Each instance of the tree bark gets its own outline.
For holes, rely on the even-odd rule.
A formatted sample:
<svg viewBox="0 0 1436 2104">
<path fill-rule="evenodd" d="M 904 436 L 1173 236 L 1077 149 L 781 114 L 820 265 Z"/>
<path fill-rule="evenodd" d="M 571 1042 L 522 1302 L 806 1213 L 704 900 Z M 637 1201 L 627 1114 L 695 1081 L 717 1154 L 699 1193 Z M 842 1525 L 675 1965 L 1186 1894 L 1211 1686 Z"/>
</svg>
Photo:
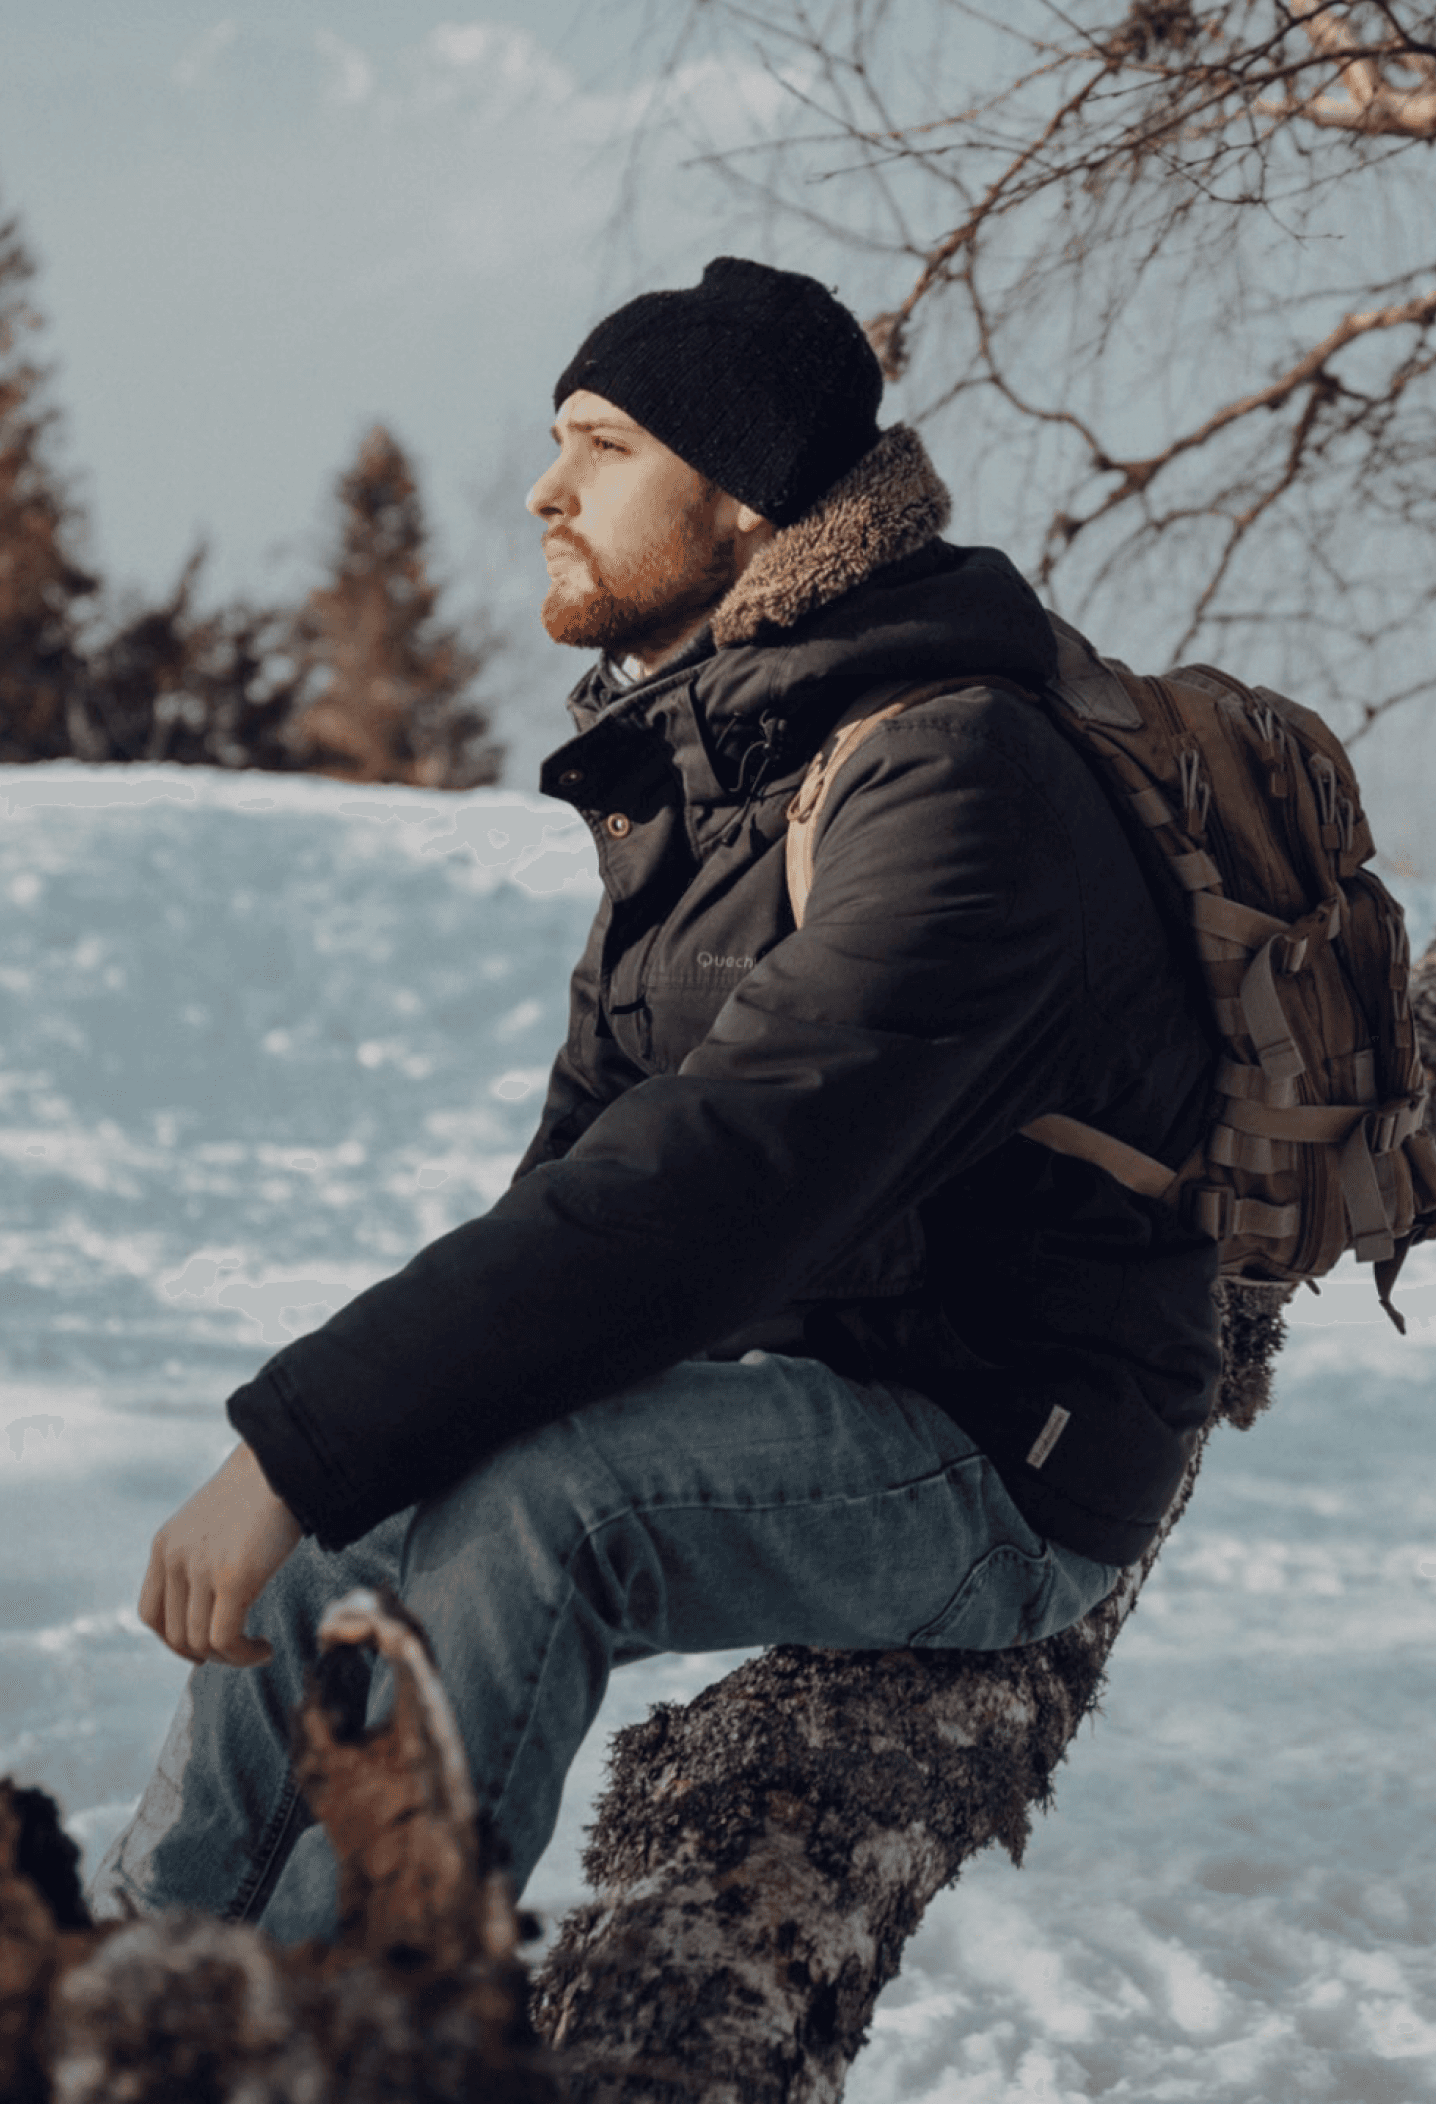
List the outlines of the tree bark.
<svg viewBox="0 0 1436 2104">
<path fill-rule="evenodd" d="M 1200 1445 L 1152 1549 L 1093 1613 L 1056 1637 L 1004 1653 L 774 1649 L 683 1706 L 665 1705 L 616 1736 L 611 1774 L 583 1867 L 598 1896 L 569 1916 L 539 1978 L 535 2022 L 561 2055 L 576 2099 L 649 2100 L 649 2104 L 824 2104 L 841 2096 L 849 2066 L 866 2038 L 875 2002 L 930 1901 L 977 1851 L 996 1840 L 1020 1864 L 1034 1807 L 1051 1803 L 1053 1773 L 1101 1692 L 1108 1655 L 1193 1487 Z M 1217 1415 L 1245 1427 L 1267 1403 L 1288 1288 L 1228 1284 L 1223 1293 L 1224 1376 Z"/>
</svg>

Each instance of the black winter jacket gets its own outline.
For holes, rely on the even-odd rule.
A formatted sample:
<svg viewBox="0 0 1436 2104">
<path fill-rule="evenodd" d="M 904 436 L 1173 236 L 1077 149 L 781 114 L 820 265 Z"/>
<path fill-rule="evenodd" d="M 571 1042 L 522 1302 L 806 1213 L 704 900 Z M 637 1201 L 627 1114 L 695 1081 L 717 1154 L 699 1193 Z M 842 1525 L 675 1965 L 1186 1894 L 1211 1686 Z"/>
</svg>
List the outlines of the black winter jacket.
<svg viewBox="0 0 1436 2104">
<path fill-rule="evenodd" d="M 1074 1115 L 1175 1166 L 1191 1151 L 1204 1115 L 1212 1052 L 1137 864 L 1103 789 L 1036 703 L 999 686 L 966 687 L 887 721 L 842 768 L 823 814 L 807 916 L 796 930 L 785 882 L 785 807 L 833 724 L 879 685 L 985 673 L 1039 686 L 1055 662 L 1050 628 L 1031 590 L 998 552 L 945 545 L 946 496 L 914 434 L 896 426 L 816 510 L 775 537 L 682 655 L 628 690 L 591 671 L 570 700 L 578 734 L 544 763 L 542 789 L 579 807 L 594 830 L 606 894 L 572 983 L 571 1017 L 537 1133 L 502 1199 L 278 1354 L 229 1402 L 230 1417 L 306 1530 L 337 1548 L 404 1506 L 443 1490 L 512 1437 L 691 1356 L 735 1357 L 754 1345 L 817 1356 L 844 1373 L 917 1386 L 974 1436 L 1038 1531 L 1100 1561 L 1133 1562 L 1150 1542 L 1216 1392 L 1215 1246 L 1095 1169 L 1023 1140 L 1018 1128 L 1047 1111 Z M 1069 1416 L 1040 1465 L 1028 1459 L 1056 1404 Z"/>
</svg>

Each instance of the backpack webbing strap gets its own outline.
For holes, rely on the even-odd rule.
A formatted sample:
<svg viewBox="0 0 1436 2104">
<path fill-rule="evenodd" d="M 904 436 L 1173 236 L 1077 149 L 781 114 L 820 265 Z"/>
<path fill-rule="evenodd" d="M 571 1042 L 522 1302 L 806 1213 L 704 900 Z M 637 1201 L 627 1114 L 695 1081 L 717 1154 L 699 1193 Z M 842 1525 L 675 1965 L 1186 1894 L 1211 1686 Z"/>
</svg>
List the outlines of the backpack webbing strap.
<svg viewBox="0 0 1436 2104">
<path fill-rule="evenodd" d="M 1370 1106 L 1336 1104 L 1279 1106 L 1252 1100 L 1228 1099 L 1223 1105 L 1222 1124 L 1236 1132 L 1292 1142 L 1333 1144 L 1344 1141 L 1370 1112 Z"/>
<path fill-rule="evenodd" d="M 1297 1235 L 1301 1225 L 1301 1209 L 1296 1203 L 1275 1206 L 1253 1198 L 1239 1198 L 1228 1188 L 1207 1185 L 1193 1189 L 1189 1204 L 1192 1222 L 1201 1231 L 1220 1243 L 1236 1235 L 1250 1236 L 1279 1241 Z"/>
<path fill-rule="evenodd" d="M 1222 894 L 1198 889 L 1189 900 L 1190 919 L 1195 930 L 1234 943 L 1244 951 L 1255 951 L 1273 937 L 1288 933 L 1288 924 L 1276 917 L 1245 905 Z"/>
<path fill-rule="evenodd" d="M 1417 1237 L 1408 1235 L 1395 1245 L 1394 1252 L 1389 1258 L 1377 1261 L 1373 1268 L 1379 1301 L 1400 1334 L 1406 1335 L 1406 1319 L 1392 1303 L 1391 1295 L 1412 1242 Z"/>
<path fill-rule="evenodd" d="M 1388 1201 L 1381 1182 L 1371 1144 L 1373 1118 L 1369 1116 L 1357 1123 L 1342 1148 L 1339 1159 L 1340 1180 L 1358 1261 L 1387 1262 L 1394 1256 L 1396 1247 Z M 1384 1136 L 1378 1129 L 1378 1140 Z"/>
<path fill-rule="evenodd" d="M 816 756 L 785 813 L 788 824 L 785 847 L 788 886 L 796 923 L 801 926 L 813 880 L 816 825 L 837 770 L 859 744 L 883 722 L 912 705 L 906 694 L 884 707 L 847 723 L 838 733 L 828 754 Z"/>
<path fill-rule="evenodd" d="M 1229 1099 L 1245 1101 L 1253 1100 L 1281 1107 L 1294 1107 L 1298 1101 L 1294 1079 L 1272 1082 L 1260 1066 L 1240 1062 L 1225 1056 L 1218 1063 L 1214 1086 L 1218 1094 Z M 1358 1078 L 1367 1090 L 1366 1100 L 1374 1101 L 1375 1089 L 1374 1066 L 1368 1053 L 1365 1068 L 1358 1068 Z"/>
<path fill-rule="evenodd" d="M 1021 1135 L 1062 1154 L 1083 1160 L 1105 1170 L 1124 1186 L 1144 1196 L 1160 1199 L 1168 1196 L 1179 1175 L 1163 1163 L 1093 1127 L 1060 1114 L 1046 1114 L 1021 1128 Z"/>
<path fill-rule="evenodd" d="M 1275 1082 L 1293 1080 L 1305 1071 L 1305 1061 L 1294 1040 L 1274 982 L 1278 945 L 1287 943 L 1285 935 L 1271 937 L 1255 955 L 1240 985 L 1240 1007 L 1247 1032 L 1255 1046 L 1263 1071 Z"/>
</svg>

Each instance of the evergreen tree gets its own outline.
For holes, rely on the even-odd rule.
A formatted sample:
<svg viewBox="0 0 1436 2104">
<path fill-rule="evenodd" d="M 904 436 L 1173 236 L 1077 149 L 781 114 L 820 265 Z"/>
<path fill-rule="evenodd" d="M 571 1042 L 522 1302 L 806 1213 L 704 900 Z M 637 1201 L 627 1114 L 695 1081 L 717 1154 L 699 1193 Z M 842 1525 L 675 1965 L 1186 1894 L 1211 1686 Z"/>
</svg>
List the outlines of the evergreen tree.
<svg viewBox="0 0 1436 2104">
<path fill-rule="evenodd" d="M 71 552 L 81 524 L 49 459 L 49 440 L 59 413 L 42 399 L 48 374 L 25 354 L 24 338 L 40 324 L 26 294 L 35 270 L 13 217 L 0 225 L 0 763 L 54 758 L 70 751 L 69 721 L 82 668 L 76 642 L 77 603 L 97 586 Z"/>
<path fill-rule="evenodd" d="M 94 761 L 159 761 L 292 772 L 302 766 L 287 737 L 302 675 L 292 653 L 293 613 L 238 602 L 202 616 L 194 608 L 195 590 L 207 551 L 201 546 L 189 557 L 168 601 L 135 611 L 89 652 L 83 685 L 69 716 L 72 745 L 77 757 Z"/>
<path fill-rule="evenodd" d="M 425 567 L 427 535 L 415 475 L 401 447 L 382 426 L 375 426 L 362 442 L 355 465 L 338 483 L 342 532 L 331 581 L 311 594 L 295 626 L 295 649 L 303 671 L 302 708 L 291 733 L 293 748 L 307 767 L 353 779 L 402 781 L 463 789 L 498 779 L 500 754 L 490 741 L 488 713 L 472 696 L 473 681 L 496 647 L 490 639 L 471 640 L 435 619 L 437 593 Z"/>
</svg>

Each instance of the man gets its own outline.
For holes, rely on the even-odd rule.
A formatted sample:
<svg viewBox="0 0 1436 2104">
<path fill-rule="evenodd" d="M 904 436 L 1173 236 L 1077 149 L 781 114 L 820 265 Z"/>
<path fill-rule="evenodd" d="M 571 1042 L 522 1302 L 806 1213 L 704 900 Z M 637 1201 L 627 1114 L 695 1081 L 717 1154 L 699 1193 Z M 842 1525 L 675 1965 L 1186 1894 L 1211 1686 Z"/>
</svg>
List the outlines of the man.
<svg viewBox="0 0 1436 2104">
<path fill-rule="evenodd" d="M 98 1905 L 190 1903 L 293 1939 L 333 1927 L 334 1861 L 289 1775 L 286 1726 L 324 1604 L 354 1583 L 393 1582 L 429 1631 L 485 1801 L 522 1885 L 551 1833 L 565 1773 L 617 1664 L 658 1653 L 761 1644 L 1000 1647 L 1036 1639 L 1081 1617 L 1149 1543 L 1215 1392 L 1214 1247 L 1094 1169 L 1021 1138 L 1023 1124 L 1063 1111 L 1177 1165 L 1200 1129 L 1212 1056 L 1107 795 L 1030 696 L 1055 662 L 1050 624 L 1004 556 L 941 541 L 949 501 L 915 433 L 877 427 L 882 375 L 856 321 L 811 278 L 720 258 L 696 288 L 645 295 L 597 326 L 555 388 L 557 456 L 530 493 L 552 579 L 542 616 L 553 638 L 603 653 L 569 701 L 578 732 L 545 763 L 541 785 L 587 818 L 605 884 L 539 1128 L 504 1198 L 272 1359 L 228 1405 L 244 1444 L 157 1536 L 139 1611 L 196 1668 L 141 1810 L 98 1874 Z M 838 721 L 935 679 L 949 687 L 881 724 L 840 772 L 824 811 L 808 911 L 797 929 L 785 879 L 785 809 Z"/>
</svg>

